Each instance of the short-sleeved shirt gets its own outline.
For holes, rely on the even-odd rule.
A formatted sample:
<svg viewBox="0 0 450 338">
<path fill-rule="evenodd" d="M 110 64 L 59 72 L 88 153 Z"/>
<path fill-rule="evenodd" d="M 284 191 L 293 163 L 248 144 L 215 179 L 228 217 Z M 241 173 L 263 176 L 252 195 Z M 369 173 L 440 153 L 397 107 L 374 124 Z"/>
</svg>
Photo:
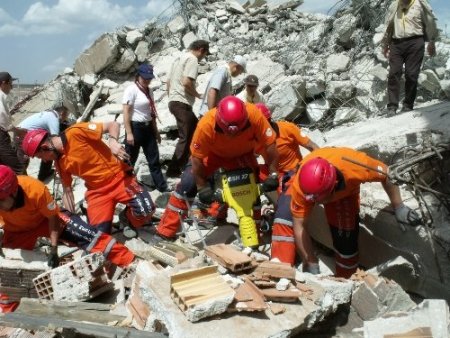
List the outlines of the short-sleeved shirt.
<svg viewBox="0 0 450 338">
<path fill-rule="evenodd" d="M 52 135 L 58 135 L 60 131 L 60 126 L 59 115 L 56 111 L 52 110 L 53 111 L 45 111 L 38 113 L 32 115 L 23 120 L 19 125 L 19 127 L 25 129 L 29 130 L 40 129 L 44 129 L 48 131 Z"/>
<path fill-rule="evenodd" d="M 309 154 L 302 160 L 301 165 L 314 158 L 323 158 L 330 162 L 338 171 L 338 177 L 341 176 L 342 180 L 338 185 L 331 199 L 327 203 L 333 202 L 338 200 L 355 194 L 359 194 L 360 190 L 360 184 L 368 182 L 384 182 L 387 177 L 386 175 L 348 161 L 342 158 L 348 158 L 361 164 L 367 166 L 380 170 L 387 173 L 387 166 L 382 162 L 370 157 L 365 153 L 348 148 L 340 148 L 326 147 L 315 150 Z M 308 216 L 315 203 L 306 201 L 304 194 L 301 189 L 299 183 L 299 179 L 300 169 L 293 179 L 291 192 L 292 196 L 291 203 L 291 212 L 294 217 L 304 218 Z"/>
<path fill-rule="evenodd" d="M 123 95 L 122 104 L 129 105 L 133 107 L 131 117 L 131 121 L 138 122 L 147 122 L 152 120 L 152 112 L 149 99 L 147 97 L 139 88 L 135 82 L 126 88 Z M 151 98 L 153 99 L 153 92 L 149 87 L 149 93 Z"/>
<path fill-rule="evenodd" d="M 394 27 L 393 38 L 398 39 L 410 37 L 415 36 L 420 36 L 424 34 L 423 24 L 422 19 L 422 7 L 420 1 L 413 1 L 410 7 L 404 10 L 399 7 L 396 14 L 394 18 Z"/>
<path fill-rule="evenodd" d="M 0 88 L 0 128 L 4 130 L 9 130 L 11 126 L 12 120 L 10 113 L 9 108 L 7 101 L 7 96 Z"/>
<path fill-rule="evenodd" d="M 22 232 L 32 230 L 38 227 L 49 217 L 58 215 L 59 209 L 47 188 L 42 182 L 32 177 L 19 175 L 18 178 L 20 188 L 23 192 L 23 201 L 22 205 L 9 211 L 0 210 L 0 216 L 3 218 L 5 231 L 12 232 Z"/>
<path fill-rule="evenodd" d="M 88 190 L 93 190 L 102 187 L 113 179 L 117 175 L 128 169 L 128 166 L 113 155 L 110 149 L 102 140 L 103 128 L 102 123 L 97 123 L 90 122 L 75 124 L 64 131 L 61 135 L 64 147 L 63 154 L 57 159 L 57 166 L 64 186 L 71 186 L 72 180 L 72 175 L 79 177 L 83 179 Z"/>
<path fill-rule="evenodd" d="M 207 102 L 208 92 L 212 88 L 217 90 L 217 102 L 218 102 L 225 97 L 232 94 L 232 79 L 229 66 L 230 65 L 226 64 L 217 68 L 213 73 L 207 85 L 204 95 L 203 100 L 200 107 L 199 114 L 202 116 L 209 110 Z"/>
<path fill-rule="evenodd" d="M 237 135 L 229 135 L 216 128 L 215 118 L 217 109 L 213 108 L 205 114 L 199 122 L 193 136 L 190 148 L 192 156 L 203 159 L 212 154 L 218 157 L 230 159 L 236 157 L 246 154 L 255 152 L 258 147 L 265 147 L 275 142 L 275 133 L 268 122 L 256 107 L 251 104 L 246 104 L 248 115 L 249 125 Z"/>
<path fill-rule="evenodd" d="M 185 88 L 182 82 L 184 77 L 190 78 L 195 81 L 198 75 L 198 61 L 197 57 L 190 52 L 187 52 L 182 55 L 173 63 L 170 74 L 170 83 L 169 102 L 174 101 L 181 102 L 192 106 L 195 101 L 195 97 L 186 92 Z"/>
<path fill-rule="evenodd" d="M 245 102 L 256 104 L 257 103 L 265 103 L 266 101 L 264 95 L 258 90 L 257 89 L 254 96 L 249 96 L 245 88 L 237 95 L 236 95 L 238 98 Z"/>
</svg>

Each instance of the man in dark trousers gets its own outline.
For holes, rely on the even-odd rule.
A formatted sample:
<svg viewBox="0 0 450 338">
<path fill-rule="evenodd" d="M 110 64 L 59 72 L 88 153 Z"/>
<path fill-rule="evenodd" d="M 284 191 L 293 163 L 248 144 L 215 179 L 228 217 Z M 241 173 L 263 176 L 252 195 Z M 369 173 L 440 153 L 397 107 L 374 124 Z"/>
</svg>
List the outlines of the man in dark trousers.
<svg viewBox="0 0 450 338">
<path fill-rule="evenodd" d="M 427 50 L 430 57 L 436 54 L 435 44 L 438 34 L 435 17 L 430 6 L 426 0 L 394 0 L 388 10 L 386 20 L 386 31 L 382 43 L 384 56 L 389 59 L 390 68 L 388 78 L 388 116 L 394 116 L 399 106 L 400 86 L 400 81 L 404 64 L 405 68 L 405 95 L 401 112 L 412 111 L 417 92 L 417 84 L 421 66 L 423 60 L 425 47 L 425 41 L 428 41 Z"/>
<path fill-rule="evenodd" d="M 180 175 L 182 170 L 187 163 L 190 155 L 189 148 L 198 120 L 192 108 L 196 98 L 202 99 L 202 95 L 196 90 L 196 81 L 198 74 L 198 62 L 209 54 L 209 42 L 204 40 L 196 40 L 190 44 L 188 51 L 175 60 L 172 66 L 169 78 L 167 84 L 167 89 L 169 97 L 169 109 L 176 119 L 179 136 L 175 151 L 166 173 L 167 177 L 176 177 Z"/>
</svg>

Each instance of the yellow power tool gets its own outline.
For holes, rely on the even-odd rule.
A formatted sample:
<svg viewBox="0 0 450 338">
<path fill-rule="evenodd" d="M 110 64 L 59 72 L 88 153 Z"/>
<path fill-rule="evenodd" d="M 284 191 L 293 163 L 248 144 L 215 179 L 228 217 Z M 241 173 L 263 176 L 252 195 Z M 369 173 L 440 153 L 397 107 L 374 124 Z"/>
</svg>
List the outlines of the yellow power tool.
<svg viewBox="0 0 450 338">
<path fill-rule="evenodd" d="M 255 175 L 251 169 L 246 168 L 230 171 L 226 171 L 222 169 L 219 172 L 218 180 L 215 181 L 222 186 L 217 191 L 221 198 L 222 202 L 228 204 L 228 206 L 234 209 L 238 217 L 240 234 L 243 245 L 247 247 L 254 247 L 259 246 L 258 233 L 253 216 L 253 209 L 256 204 L 259 203 L 259 197 L 261 192 L 259 186 L 256 182 Z"/>
</svg>

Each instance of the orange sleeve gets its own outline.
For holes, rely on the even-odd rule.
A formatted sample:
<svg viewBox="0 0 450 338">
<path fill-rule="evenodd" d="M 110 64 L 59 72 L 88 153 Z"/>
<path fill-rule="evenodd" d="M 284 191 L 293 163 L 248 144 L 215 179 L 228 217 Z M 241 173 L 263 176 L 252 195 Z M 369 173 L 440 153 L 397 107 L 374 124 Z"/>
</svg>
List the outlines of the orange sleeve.
<svg viewBox="0 0 450 338">
<path fill-rule="evenodd" d="M 299 127 L 292 123 L 290 123 L 290 130 L 294 138 L 297 142 L 298 144 L 302 146 L 306 146 L 310 141 L 310 138 L 305 135 Z"/>
<path fill-rule="evenodd" d="M 52 216 L 58 215 L 59 211 L 59 208 L 50 193 L 47 187 L 43 186 L 43 191 L 37 195 L 38 197 L 36 200 L 38 209 L 41 213 L 41 214 L 47 218 L 51 217 Z"/>
<path fill-rule="evenodd" d="M 71 131 L 70 133 L 71 137 L 74 137 L 81 140 L 85 139 L 98 140 L 102 139 L 103 129 L 103 123 L 93 122 L 87 122 L 85 123 L 80 123 L 75 125 L 71 127 Z"/>
<path fill-rule="evenodd" d="M 291 203 L 290 207 L 293 217 L 301 218 L 305 218 L 309 215 L 311 211 L 314 206 L 314 203 L 308 202 L 306 201 L 302 192 L 299 186 L 299 178 L 298 180 L 299 171 L 297 171 L 296 175 L 291 178 L 291 185 L 288 189 L 288 194 L 291 193 Z"/>
<path fill-rule="evenodd" d="M 375 168 L 382 171 L 385 173 L 389 172 L 388 171 L 388 166 L 382 162 L 371 157 L 365 154 L 363 154 L 365 158 L 365 164 L 371 168 Z M 373 170 L 367 170 L 366 172 L 366 176 L 364 180 L 366 182 L 382 182 L 386 180 L 387 177 L 388 176 Z"/>
<path fill-rule="evenodd" d="M 250 121 L 255 128 L 257 136 L 259 142 L 258 147 L 267 146 L 272 144 L 276 142 L 276 134 L 265 117 L 259 112 L 258 108 L 252 104 L 246 104 L 246 108 L 248 112 Z"/>
<path fill-rule="evenodd" d="M 191 143 L 190 147 L 191 155 L 198 158 L 202 159 L 208 156 L 211 150 L 210 148 L 211 142 L 211 133 L 213 133 L 214 123 L 213 115 L 210 113 L 206 113 L 199 122 L 195 130 Z"/>
</svg>

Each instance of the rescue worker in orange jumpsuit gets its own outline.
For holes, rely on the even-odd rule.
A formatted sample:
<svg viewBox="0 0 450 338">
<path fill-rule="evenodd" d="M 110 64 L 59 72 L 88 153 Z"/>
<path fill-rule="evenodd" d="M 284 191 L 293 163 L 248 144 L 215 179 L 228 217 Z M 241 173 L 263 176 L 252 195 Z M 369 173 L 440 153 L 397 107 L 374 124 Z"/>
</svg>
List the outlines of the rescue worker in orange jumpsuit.
<svg viewBox="0 0 450 338">
<path fill-rule="evenodd" d="M 117 122 L 98 123 L 90 122 L 76 124 L 68 128 L 58 136 L 50 136 L 46 130 L 30 130 L 25 136 L 22 145 L 25 154 L 31 157 L 37 157 L 45 161 L 54 160 L 56 168 L 60 176 L 64 191 L 63 196 L 63 204 L 68 211 L 75 213 L 75 206 L 72 188 L 72 175 L 80 177 L 84 180 L 87 190 L 85 196 L 87 203 L 87 214 L 89 223 L 104 233 L 111 233 L 111 226 L 116 204 L 122 203 L 127 205 L 126 216 L 133 227 L 139 227 L 150 222 L 155 207 L 147 189 L 139 184 L 136 179 L 131 167 L 123 161 L 130 159 L 124 148 L 117 140 L 120 127 Z M 103 133 L 109 133 L 109 147 L 102 139 Z"/>
<path fill-rule="evenodd" d="M 319 148 L 318 145 L 305 135 L 299 127 L 293 123 L 285 121 L 272 121 L 271 116 L 272 115 L 268 107 L 262 103 L 257 103 L 256 105 L 266 118 L 276 133 L 276 144 L 279 157 L 278 168 L 278 172 L 281 182 L 279 189 L 279 195 L 274 216 L 274 221 L 272 227 L 272 236 L 271 257 L 280 259 L 280 261 L 289 263 L 293 265 L 295 262 L 295 244 L 293 230 L 293 223 L 292 214 L 290 210 L 291 195 L 287 193 L 288 188 L 291 177 L 295 175 L 300 163 L 303 158 L 299 146 L 301 146 L 311 151 Z M 266 171 L 264 167 L 262 171 Z"/>
<path fill-rule="evenodd" d="M 323 204 L 331 233 L 335 252 L 336 276 L 348 278 L 356 271 L 358 264 L 359 203 L 360 184 L 368 182 L 380 182 L 388 196 L 395 213 L 395 217 L 399 223 L 415 226 L 420 223 L 419 215 L 413 210 L 403 204 L 399 188 L 388 179 L 388 167 L 380 161 L 370 157 L 362 152 L 342 147 L 336 148 L 326 147 L 314 151 L 304 158 L 297 173 L 293 178 L 291 187 L 292 191 L 291 211 L 293 216 L 295 243 L 303 262 L 304 271 L 316 274 L 320 272 L 318 262 L 308 230 L 304 225 L 310 214 L 315 203 Z M 350 158 L 352 162 L 345 160 Z"/>
<path fill-rule="evenodd" d="M 192 203 L 197 193 L 200 202 L 205 205 L 210 205 L 215 199 L 213 188 L 213 174 L 218 169 L 232 170 L 242 168 L 252 168 L 257 174 L 258 166 L 255 155 L 255 150 L 260 147 L 265 148 L 265 160 L 268 165 L 271 174 L 263 183 L 264 188 L 268 191 L 277 189 L 278 184 L 277 171 L 278 155 L 275 142 L 275 133 L 268 122 L 253 104 L 246 104 L 236 97 L 232 96 L 227 96 L 220 101 L 218 106 L 208 111 L 199 122 L 193 136 L 190 148 L 191 152 L 190 163 L 181 176 L 181 181 L 177 186 L 170 198 L 166 209 L 157 228 L 157 234 L 159 238 L 174 238 L 180 225 L 179 213 L 186 215 L 188 210 L 188 204 Z"/>
<path fill-rule="evenodd" d="M 48 260 L 48 265 L 53 268 L 59 266 L 59 259 L 57 251 L 58 240 L 61 240 L 77 246 L 89 252 L 99 252 L 116 265 L 123 267 L 129 265 L 135 258 L 134 254 L 123 245 L 119 243 L 110 235 L 102 232 L 83 221 L 79 216 L 66 211 L 61 211 L 50 194 L 46 186 L 40 181 L 32 177 L 23 175 L 17 176 L 11 168 L 0 164 L 0 215 L 3 219 L 3 237 L 1 247 L 15 249 L 33 250 L 39 236 L 50 238 L 51 244 L 51 250 Z"/>
</svg>

